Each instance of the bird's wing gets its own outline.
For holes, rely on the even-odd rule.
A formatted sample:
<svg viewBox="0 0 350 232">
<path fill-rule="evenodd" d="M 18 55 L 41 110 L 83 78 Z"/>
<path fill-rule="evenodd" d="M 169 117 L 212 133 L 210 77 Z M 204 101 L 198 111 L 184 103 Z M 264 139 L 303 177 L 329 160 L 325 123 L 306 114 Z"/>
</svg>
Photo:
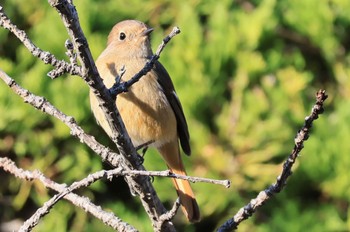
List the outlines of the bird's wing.
<svg viewBox="0 0 350 232">
<path fill-rule="evenodd" d="M 154 68 L 156 72 L 158 75 L 157 80 L 161 87 L 175 114 L 177 122 L 177 127 L 178 135 L 180 140 L 181 146 L 186 155 L 190 155 L 191 153 L 190 142 L 189 144 L 190 137 L 186 120 L 182 107 L 182 106 L 179 100 L 175 91 L 174 86 L 168 73 L 161 63 L 157 61 L 155 64 Z"/>
</svg>

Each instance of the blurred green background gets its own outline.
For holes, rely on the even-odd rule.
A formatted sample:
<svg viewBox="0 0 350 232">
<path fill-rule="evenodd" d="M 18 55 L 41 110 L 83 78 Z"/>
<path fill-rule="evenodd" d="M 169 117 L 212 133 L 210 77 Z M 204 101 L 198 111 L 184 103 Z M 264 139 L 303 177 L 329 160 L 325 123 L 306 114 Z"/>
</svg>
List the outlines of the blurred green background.
<svg viewBox="0 0 350 232">
<path fill-rule="evenodd" d="M 180 212 L 174 223 L 180 231 L 212 231 L 237 211 L 259 192 L 275 181 L 284 160 L 293 148 L 294 136 L 315 101 L 314 96 L 318 89 L 325 88 L 329 95 L 325 112 L 314 124 L 311 135 L 294 168 L 294 172 L 285 189 L 265 205 L 251 218 L 238 226 L 240 231 L 350 231 L 350 154 L 350 79 L 350 0 L 273 0 L 203 1 L 195 0 L 105 1 L 85 0 L 75 1 L 82 26 L 95 59 L 105 47 L 107 35 L 114 24 L 124 19 L 136 18 L 155 28 L 152 39 L 153 49 L 157 48 L 164 36 L 177 24 L 183 33 L 173 39 L 163 52 L 160 60 L 171 75 L 189 123 L 193 155 L 184 158 L 189 175 L 232 180 L 232 186 L 229 190 L 221 186 L 199 183 L 193 185 L 202 214 L 202 221 L 194 225 L 188 224 Z M 12 158 L 18 166 L 28 170 L 38 169 L 55 181 L 68 184 L 102 168 L 109 168 L 89 149 L 70 136 L 69 131 L 61 122 L 38 111 L 26 104 L 0 81 L 0 155 Z M 52 68 L 35 58 L 5 29 L 0 28 L 0 67 L 24 87 L 36 94 L 44 96 L 65 113 L 73 116 L 86 131 L 97 137 L 100 142 L 113 147 L 106 135 L 96 124 L 89 107 L 88 86 L 78 77 L 67 75 L 52 81 L 46 75 Z M 57 13 L 44 0 L 0 0 L 1 4 L 12 21 L 27 32 L 36 45 L 66 60 L 64 42 L 68 37 Z M 23 182 L 0 170 L 0 224 L 15 219 L 26 219 L 53 194 L 37 182 Z M 111 182 L 104 180 L 78 191 L 142 231 L 151 231 L 150 223 L 138 199 L 132 197 L 122 179 Z M 66 202 L 61 200 L 34 230 L 36 231 L 112 231 L 96 219 Z M 155 178 L 154 183 L 160 197 L 169 209 L 177 196 L 169 179 Z M 166 167 L 155 151 L 149 151 L 145 159 L 145 167 L 150 170 L 162 170 Z"/>
</svg>

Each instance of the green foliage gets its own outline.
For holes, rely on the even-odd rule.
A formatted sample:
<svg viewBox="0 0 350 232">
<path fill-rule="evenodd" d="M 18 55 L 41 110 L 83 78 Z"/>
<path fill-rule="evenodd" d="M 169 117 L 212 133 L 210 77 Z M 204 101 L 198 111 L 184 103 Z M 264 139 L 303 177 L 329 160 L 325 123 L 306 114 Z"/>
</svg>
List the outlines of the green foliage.
<svg viewBox="0 0 350 232">
<path fill-rule="evenodd" d="M 189 175 L 231 179 L 233 183 L 231 189 L 205 184 L 193 184 L 201 210 L 203 223 L 188 226 L 180 212 L 175 223 L 183 231 L 211 231 L 276 179 L 282 167 L 281 163 L 293 148 L 294 136 L 314 102 L 314 93 L 320 88 L 325 88 L 329 94 L 325 113 L 314 124 L 311 136 L 294 168 L 294 172 L 284 191 L 259 210 L 257 214 L 240 226 L 241 231 L 301 231 L 307 229 L 311 231 L 350 231 L 349 153 L 350 81 L 350 54 L 349 50 L 350 20 L 348 0 L 317 1 L 290 0 L 236 1 L 154 0 L 150 1 L 130 0 L 126 1 L 75 1 L 83 29 L 95 59 L 104 48 L 108 32 L 115 23 L 124 19 L 135 18 L 144 21 L 155 28 L 152 39 L 153 49 L 157 47 L 166 33 L 176 24 L 183 32 L 171 41 L 161 56 L 161 61 L 171 75 L 188 120 L 192 140 L 193 156 L 184 158 Z M 43 114 L 22 102 L 4 83 L 0 83 L 0 155 L 10 157 L 23 169 L 39 169 L 47 176 L 59 182 L 70 183 L 102 168 L 101 160 L 86 147 L 70 136 L 68 128 L 59 121 Z M 87 86 L 77 77 L 65 76 L 51 81 L 46 75 L 51 68 L 30 55 L 26 48 L 4 29 L 0 28 L 0 67 L 26 88 L 38 95 L 42 95 L 65 113 L 73 116 L 86 131 L 94 135 L 105 144 L 111 144 L 105 134 L 96 124 L 90 111 Z M 15 24 L 26 31 L 37 46 L 54 54 L 61 59 L 67 59 L 65 55 L 64 42 L 68 37 L 57 13 L 45 1 L 29 0 L 24 4 L 19 0 L 0 3 Z M 39 182 L 22 182 L 1 171 L 0 200 L 0 213 L 1 221 L 7 221 L 16 218 L 26 219 L 52 195 Z M 141 231 L 151 231 L 150 223 L 138 200 L 130 196 L 127 186 L 118 181 L 111 183 L 102 181 L 80 192 L 136 227 Z M 84 231 L 111 230 L 91 216 L 65 202 L 60 202 L 42 221 L 35 231 Z M 160 197 L 170 209 L 176 197 L 170 179 L 155 178 L 154 185 Z M 166 168 L 156 151 L 152 150 L 146 155 L 145 166 L 150 170 L 161 170 Z"/>
</svg>

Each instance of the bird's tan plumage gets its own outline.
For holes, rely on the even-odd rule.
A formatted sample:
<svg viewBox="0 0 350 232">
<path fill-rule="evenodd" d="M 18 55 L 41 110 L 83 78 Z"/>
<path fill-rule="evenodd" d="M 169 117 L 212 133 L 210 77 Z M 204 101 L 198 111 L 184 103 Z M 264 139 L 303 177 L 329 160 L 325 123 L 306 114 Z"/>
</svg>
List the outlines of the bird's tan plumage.
<svg viewBox="0 0 350 232">
<path fill-rule="evenodd" d="M 186 154 L 190 155 L 189 135 L 186 120 L 180 103 L 177 97 L 171 80 L 169 75 L 163 66 L 157 61 L 153 69 L 130 88 L 128 92 L 117 96 L 116 104 L 126 127 L 128 133 L 135 147 L 152 141 L 151 146 L 157 148 L 170 170 L 177 174 L 186 175 L 185 169 L 180 155 L 179 142 L 180 138 L 181 146 Z M 126 81 L 142 69 L 152 54 L 149 38 L 149 34 L 152 30 L 143 23 L 135 20 L 127 20 L 119 23 L 114 26 L 108 38 L 107 48 L 105 49 L 96 61 L 97 68 L 107 88 L 110 88 L 114 83 L 119 70 L 124 66 L 126 71 L 121 80 Z M 173 182 L 179 196 L 181 205 L 184 212 L 189 221 L 194 222 L 198 221 L 200 217 L 199 209 L 194 194 L 188 180 L 173 179 Z M 94 94 L 90 91 L 90 100 L 92 110 L 98 122 L 110 137 L 111 131 Z"/>
</svg>

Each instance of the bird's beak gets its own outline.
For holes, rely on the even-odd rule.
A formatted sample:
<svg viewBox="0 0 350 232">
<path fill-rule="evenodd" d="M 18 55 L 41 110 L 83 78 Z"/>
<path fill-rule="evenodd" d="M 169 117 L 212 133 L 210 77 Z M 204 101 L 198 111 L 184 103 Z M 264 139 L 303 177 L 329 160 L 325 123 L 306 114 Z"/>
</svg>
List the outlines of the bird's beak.
<svg viewBox="0 0 350 232">
<path fill-rule="evenodd" d="M 155 29 L 151 28 L 149 28 L 144 31 L 142 33 L 143 36 L 147 36 Z"/>
</svg>

